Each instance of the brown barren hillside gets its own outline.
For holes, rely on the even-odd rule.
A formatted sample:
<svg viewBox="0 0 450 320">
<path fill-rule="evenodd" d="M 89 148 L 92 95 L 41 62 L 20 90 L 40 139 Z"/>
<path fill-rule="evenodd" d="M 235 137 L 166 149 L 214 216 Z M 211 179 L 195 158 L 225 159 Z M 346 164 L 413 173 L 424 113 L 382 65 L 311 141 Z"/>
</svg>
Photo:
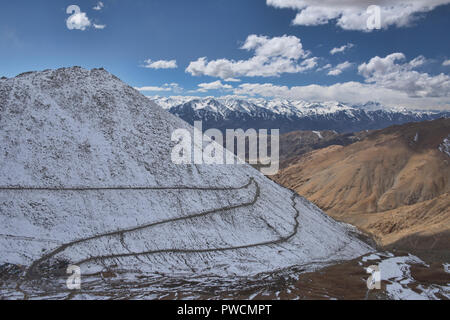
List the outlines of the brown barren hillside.
<svg viewBox="0 0 450 320">
<path fill-rule="evenodd" d="M 401 125 L 373 132 L 364 139 L 348 146 L 332 146 L 305 154 L 281 172 L 274 178 L 277 182 L 294 190 L 315 203 L 336 219 L 353 224 L 374 235 L 382 245 L 398 244 L 404 247 L 415 247 L 419 249 L 436 248 L 450 248 L 450 156 L 445 152 L 444 141 L 450 135 L 450 119 L 440 119 L 434 121 Z"/>
<path fill-rule="evenodd" d="M 362 139 L 367 136 L 370 132 L 363 131 L 363 132 L 340 134 L 334 131 L 295 131 L 280 136 L 280 167 L 285 168 L 298 159 L 302 155 L 315 150 L 325 148 L 332 145 L 337 145 L 346 146 Z"/>
</svg>

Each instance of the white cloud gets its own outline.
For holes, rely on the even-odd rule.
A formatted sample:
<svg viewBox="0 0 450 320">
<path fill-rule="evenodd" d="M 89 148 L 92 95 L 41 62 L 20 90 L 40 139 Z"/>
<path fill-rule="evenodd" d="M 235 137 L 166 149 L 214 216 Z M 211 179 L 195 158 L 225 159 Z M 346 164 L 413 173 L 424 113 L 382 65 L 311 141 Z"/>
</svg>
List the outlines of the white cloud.
<svg viewBox="0 0 450 320">
<path fill-rule="evenodd" d="M 208 90 L 213 90 L 226 89 L 230 89 L 234 88 L 230 85 L 226 84 L 222 84 L 222 83 L 219 79 L 218 81 L 207 83 L 202 83 L 198 85 L 200 88 Z"/>
<path fill-rule="evenodd" d="M 223 80 L 226 82 L 241 82 L 241 80 L 239 79 L 232 78 L 228 78 Z"/>
<path fill-rule="evenodd" d="M 304 50 L 300 39 L 294 36 L 289 36 L 285 35 L 280 37 L 269 38 L 265 36 L 249 35 L 241 49 L 249 51 L 254 51 L 254 56 L 247 60 L 241 60 L 237 61 L 225 59 L 221 59 L 209 61 L 204 57 L 190 63 L 185 71 L 194 76 L 206 75 L 225 79 L 234 78 L 243 76 L 250 77 L 260 76 L 265 77 L 278 76 L 284 73 L 300 73 L 312 69 L 317 66 L 317 57 L 311 57 L 309 52 Z"/>
<path fill-rule="evenodd" d="M 362 104 L 368 101 L 374 101 L 390 107 L 403 107 L 412 109 L 416 108 L 423 109 L 444 109 L 449 110 L 450 106 L 450 98 L 445 99 L 436 97 L 422 98 L 416 98 L 410 97 L 407 93 L 391 89 L 379 87 L 375 85 L 356 82 L 345 82 L 328 86 L 314 85 L 288 87 L 275 85 L 270 83 L 257 84 L 251 83 L 245 83 L 240 85 L 234 91 L 234 95 L 240 95 L 259 96 L 269 98 L 298 99 L 313 102 L 338 101 L 350 104 Z"/>
<path fill-rule="evenodd" d="M 101 25 L 95 24 L 93 25 L 95 29 L 100 29 L 101 30 L 105 28 L 107 26 L 105 25 Z"/>
<path fill-rule="evenodd" d="M 328 75 L 332 76 L 336 76 L 342 74 L 343 71 L 351 67 L 353 64 L 347 61 L 339 64 L 328 72 Z"/>
<path fill-rule="evenodd" d="M 450 58 L 449 60 L 445 60 L 442 65 L 445 66 L 450 66 Z"/>
<path fill-rule="evenodd" d="M 149 59 L 145 61 L 146 65 L 144 65 L 145 68 L 156 69 L 173 69 L 177 68 L 177 64 L 176 60 L 171 60 L 169 61 L 165 60 L 153 61 Z"/>
<path fill-rule="evenodd" d="M 206 92 L 210 90 L 230 90 L 234 88 L 232 86 L 228 84 L 223 84 L 220 80 L 216 80 L 218 81 L 207 83 L 201 83 L 197 86 L 200 88 L 194 91 L 199 92 Z"/>
<path fill-rule="evenodd" d="M 99 11 L 103 9 L 104 5 L 104 3 L 100 1 L 99 1 L 96 6 L 93 7 L 93 10 Z"/>
<path fill-rule="evenodd" d="M 450 0 L 379 0 L 374 2 L 373 0 L 343 0 L 339 1 L 333 0 L 267 0 L 267 5 L 279 8 L 290 8 L 299 11 L 293 22 L 294 25 L 314 26 L 334 22 L 343 29 L 368 31 L 366 24 L 371 14 L 367 12 L 367 8 L 372 5 L 378 5 L 381 9 L 381 18 L 382 28 L 387 28 L 391 26 L 402 27 L 409 26 L 417 18 L 418 14 L 428 12 L 434 10 L 437 6 L 450 3 Z"/>
<path fill-rule="evenodd" d="M 173 92 L 178 94 L 182 92 L 184 90 L 176 83 L 167 83 L 162 86 L 149 86 L 139 87 L 135 87 L 133 88 L 141 92 Z"/>
<path fill-rule="evenodd" d="M 435 76 L 429 75 L 428 73 L 420 72 L 415 69 L 425 64 L 426 60 L 422 55 L 408 62 L 401 63 L 406 59 L 404 53 L 393 53 L 383 58 L 376 56 L 366 63 L 361 64 L 358 68 L 359 73 L 366 78 L 366 83 L 372 83 L 380 87 L 401 91 L 412 97 L 450 97 L 450 77 L 442 73 Z"/>
<path fill-rule="evenodd" d="M 296 60 L 307 55 L 303 49 L 300 39 L 294 36 L 289 36 L 285 35 L 280 37 L 269 38 L 265 36 L 251 35 L 247 37 L 244 45 L 240 48 L 249 51 L 255 51 L 256 56 L 269 57 L 282 57 Z"/>
<path fill-rule="evenodd" d="M 66 25 L 69 30 L 81 30 L 83 31 L 87 29 L 87 28 L 91 26 L 91 22 L 87 16 L 86 13 L 82 12 L 81 11 L 79 7 L 75 5 L 71 5 L 66 10 L 67 14 L 71 14 L 67 19 L 66 21 Z"/>
<path fill-rule="evenodd" d="M 328 64 L 325 65 L 319 68 L 317 68 L 317 71 L 321 71 L 329 69 L 333 66 L 332 65 L 328 63 Z"/>
<path fill-rule="evenodd" d="M 355 44 L 349 43 L 340 47 L 333 48 L 329 53 L 333 55 L 337 53 L 341 53 L 355 46 L 353 45 Z"/>
</svg>

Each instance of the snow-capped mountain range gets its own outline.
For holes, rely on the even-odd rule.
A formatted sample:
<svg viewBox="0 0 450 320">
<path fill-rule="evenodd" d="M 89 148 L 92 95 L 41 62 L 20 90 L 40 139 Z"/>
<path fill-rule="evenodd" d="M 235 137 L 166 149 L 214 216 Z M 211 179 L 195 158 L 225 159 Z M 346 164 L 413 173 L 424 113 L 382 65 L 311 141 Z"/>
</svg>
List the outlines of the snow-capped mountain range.
<svg viewBox="0 0 450 320">
<path fill-rule="evenodd" d="M 195 120 L 202 120 L 205 128 L 233 129 L 237 128 L 274 129 L 280 128 L 282 133 L 299 130 L 335 130 L 339 132 L 350 132 L 385 128 L 391 125 L 437 119 L 450 116 L 450 111 L 412 111 L 405 108 L 386 108 L 375 102 L 369 102 L 362 105 L 352 106 L 338 102 L 313 103 L 299 100 L 290 100 L 278 99 L 268 100 L 257 98 L 242 99 L 233 97 L 216 98 L 182 97 L 148 97 L 165 109 L 192 124 Z"/>
</svg>

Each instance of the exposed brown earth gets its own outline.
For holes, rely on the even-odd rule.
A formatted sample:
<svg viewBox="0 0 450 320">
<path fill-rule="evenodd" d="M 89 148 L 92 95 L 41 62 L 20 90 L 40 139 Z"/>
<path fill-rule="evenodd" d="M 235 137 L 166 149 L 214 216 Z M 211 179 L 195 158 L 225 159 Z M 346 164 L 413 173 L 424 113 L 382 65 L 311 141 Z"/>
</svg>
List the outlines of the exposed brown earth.
<svg viewBox="0 0 450 320">
<path fill-rule="evenodd" d="M 285 168 L 287 167 L 296 161 L 303 155 L 309 152 L 335 145 L 346 146 L 361 140 L 369 135 L 372 131 L 364 131 L 353 133 L 339 133 L 335 131 L 325 130 L 327 131 L 295 131 L 281 135 L 279 139 L 279 156 L 280 168 Z M 249 162 L 249 158 L 248 149 L 246 151 L 246 161 Z M 271 155 L 271 146 L 269 142 L 268 147 L 268 151 Z M 235 144 L 233 152 L 237 155 L 237 148 Z M 271 139 L 265 136 L 260 138 L 269 140 Z M 226 143 L 224 142 L 223 146 L 226 147 Z M 255 163 L 254 167 L 259 168 Z"/>
<path fill-rule="evenodd" d="M 334 145 L 346 146 L 358 141 L 367 136 L 370 133 L 365 131 L 355 133 L 341 134 L 334 131 L 322 131 L 318 132 L 308 131 L 296 131 L 285 134 L 280 137 L 280 167 L 283 168 L 287 167 L 303 155 L 314 150 L 321 149 Z"/>
<path fill-rule="evenodd" d="M 373 132 L 359 142 L 346 146 L 332 146 L 308 153 L 300 157 L 273 179 L 279 183 L 296 191 L 315 203 L 334 218 L 357 226 L 375 237 L 380 245 L 421 250 L 438 249 L 450 249 L 450 157 L 438 149 L 450 132 L 450 119 L 440 119 L 435 121 L 407 124 Z"/>
</svg>

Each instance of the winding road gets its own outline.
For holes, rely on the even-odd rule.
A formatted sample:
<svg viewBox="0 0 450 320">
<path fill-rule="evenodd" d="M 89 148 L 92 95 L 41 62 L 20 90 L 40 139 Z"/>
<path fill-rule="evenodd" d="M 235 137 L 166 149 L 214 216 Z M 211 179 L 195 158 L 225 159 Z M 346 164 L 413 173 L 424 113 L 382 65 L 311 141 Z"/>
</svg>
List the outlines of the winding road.
<svg viewBox="0 0 450 320">
<path fill-rule="evenodd" d="M 55 190 L 62 191 L 92 191 L 115 190 L 190 190 L 213 191 L 236 191 L 246 189 L 253 183 L 255 183 L 257 190 L 254 198 L 250 202 L 242 204 L 226 206 L 216 209 L 209 210 L 202 212 L 186 216 L 164 220 L 157 222 L 140 225 L 135 227 L 118 230 L 111 232 L 104 233 L 76 240 L 64 244 L 44 255 L 39 259 L 34 261 L 27 270 L 25 277 L 29 279 L 40 277 L 36 269 L 45 261 L 48 261 L 57 254 L 62 252 L 68 248 L 76 245 L 85 242 L 105 237 L 114 236 L 121 236 L 128 233 L 145 229 L 173 222 L 211 215 L 215 213 L 254 205 L 259 197 L 259 187 L 254 180 L 254 178 L 250 178 L 249 182 L 245 185 L 237 188 L 223 187 L 169 187 L 137 187 L 139 188 L 134 187 L 94 188 L 85 188 L 81 189 L 77 188 L 62 188 L 58 189 L 54 188 L 48 188 L 16 189 L 19 190 L 40 190 L 51 191 Z"/>
<path fill-rule="evenodd" d="M 237 191 L 249 188 L 253 184 L 256 190 L 252 200 L 241 204 L 230 205 L 193 214 L 187 216 L 174 218 L 160 221 L 100 234 L 72 241 L 61 245 L 32 263 L 26 270 L 24 279 L 18 283 L 16 289 L 24 294 L 24 298 L 27 299 L 28 295 L 21 287 L 26 280 L 32 280 L 41 278 L 39 267 L 57 255 L 69 248 L 85 242 L 105 237 L 118 236 L 121 240 L 125 234 L 147 229 L 157 226 L 211 215 L 222 212 L 252 206 L 258 201 L 261 193 L 260 186 L 252 176 L 246 185 L 237 188 L 227 187 L 189 187 L 185 186 L 171 187 L 124 187 L 82 188 L 76 187 L 72 188 L 26 187 L 22 188 L 16 187 L 0 187 L 0 191 L 4 190 L 39 191 L 77 191 L 82 192 L 86 191 L 143 190 L 189 190 L 212 191 Z M 165 249 L 142 252 L 132 252 L 124 246 L 128 253 L 106 255 L 91 257 L 72 263 L 79 266 L 91 262 L 111 259 L 131 257 L 137 257 L 165 253 L 180 253 L 184 254 L 195 253 L 202 253 L 221 252 L 265 246 L 282 244 L 290 240 L 298 233 L 299 227 L 299 223 L 298 219 L 300 214 L 296 206 L 296 195 L 294 192 L 291 198 L 292 206 L 295 211 L 295 222 L 291 233 L 286 236 L 281 236 L 277 239 L 273 240 L 243 245 L 217 248 Z"/>
</svg>

